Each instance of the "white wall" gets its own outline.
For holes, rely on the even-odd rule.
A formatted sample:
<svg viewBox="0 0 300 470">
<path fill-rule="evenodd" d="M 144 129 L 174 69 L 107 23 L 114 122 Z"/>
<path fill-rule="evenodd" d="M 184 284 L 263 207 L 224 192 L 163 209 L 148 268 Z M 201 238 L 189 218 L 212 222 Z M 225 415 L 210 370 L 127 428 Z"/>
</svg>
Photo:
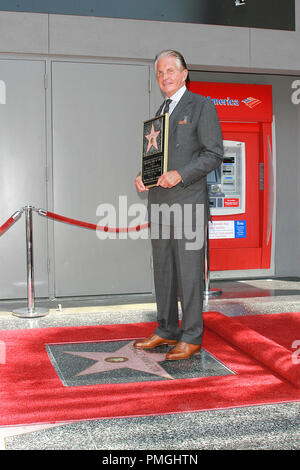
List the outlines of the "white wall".
<svg viewBox="0 0 300 470">
<path fill-rule="evenodd" d="M 300 36 L 300 0 L 296 0 L 296 32 L 220 26 L 165 22 L 113 19 L 94 17 L 6 12 L 0 12 L 0 52 L 8 52 L 116 58 L 152 61 L 154 53 L 161 49 L 171 47 L 181 51 L 192 68 L 227 70 L 233 68 L 240 70 L 289 73 L 300 74 L 300 56 L 299 52 Z"/>
</svg>

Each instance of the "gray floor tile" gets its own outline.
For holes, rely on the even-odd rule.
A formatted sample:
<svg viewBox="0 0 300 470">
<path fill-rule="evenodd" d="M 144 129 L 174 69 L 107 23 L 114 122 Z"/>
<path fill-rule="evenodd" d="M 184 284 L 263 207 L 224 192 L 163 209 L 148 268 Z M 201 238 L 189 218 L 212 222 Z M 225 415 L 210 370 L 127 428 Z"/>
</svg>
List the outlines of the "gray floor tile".
<svg viewBox="0 0 300 470">
<path fill-rule="evenodd" d="M 8 450 L 93 450 L 97 449 L 92 437 L 88 431 L 85 422 L 81 423 L 76 423 L 68 424 L 48 429 L 27 433 L 21 435 L 11 436 L 6 438 L 6 446 Z"/>
</svg>

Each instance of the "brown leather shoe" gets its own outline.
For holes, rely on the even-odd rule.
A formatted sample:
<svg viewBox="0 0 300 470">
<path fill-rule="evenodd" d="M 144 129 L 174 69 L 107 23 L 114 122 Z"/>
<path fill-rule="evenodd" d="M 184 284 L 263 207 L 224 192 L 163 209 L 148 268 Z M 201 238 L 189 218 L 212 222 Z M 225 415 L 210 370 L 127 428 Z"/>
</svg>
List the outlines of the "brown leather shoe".
<svg viewBox="0 0 300 470">
<path fill-rule="evenodd" d="M 162 338 L 154 333 L 149 337 L 143 340 L 141 340 L 137 341 L 133 344 L 135 348 L 137 348 L 152 349 L 156 347 L 165 344 L 170 345 L 174 345 L 179 341 L 175 340 L 169 340 Z"/>
<path fill-rule="evenodd" d="M 180 360 L 187 359 L 196 354 L 199 354 L 201 349 L 201 345 L 190 344 L 185 342 L 178 342 L 176 346 L 166 355 L 166 360 Z"/>
</svg>

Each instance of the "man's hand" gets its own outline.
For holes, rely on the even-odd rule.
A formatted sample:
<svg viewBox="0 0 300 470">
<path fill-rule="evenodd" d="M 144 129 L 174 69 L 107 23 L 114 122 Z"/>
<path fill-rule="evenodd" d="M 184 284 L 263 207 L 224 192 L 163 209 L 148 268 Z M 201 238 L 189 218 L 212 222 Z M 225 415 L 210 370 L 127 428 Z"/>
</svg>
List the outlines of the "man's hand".
<svg viewBox="0 0 300 470">
<path fill-rule="evenodd" d="M 145 187 L 145 186 L 142 180 L 141 175 L 138 175 L 135 180 L 135 185 L 136 189 L 140 192 L 144 192 L 148 190 L 148 187 Z"/>
<path fill-rule="evenodd" d="M 159 180 L 158 178 L 157 186 L 160 186 L 164 188 L 171 188 L 176 185 L 183 180 L 181 176 L 177 170 L 173 170 L 168 172 L 167 172 L 160 176 Z"/>
</svg>

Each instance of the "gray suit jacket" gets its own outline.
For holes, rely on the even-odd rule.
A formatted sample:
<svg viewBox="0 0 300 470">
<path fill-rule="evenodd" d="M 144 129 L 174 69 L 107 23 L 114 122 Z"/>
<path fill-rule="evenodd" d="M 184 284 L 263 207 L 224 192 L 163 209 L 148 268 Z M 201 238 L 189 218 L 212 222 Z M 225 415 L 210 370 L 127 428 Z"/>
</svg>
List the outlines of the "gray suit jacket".
<svg viewBox="0 0 300 470">
<path fill-rule="evenodd" d="M 165 203 L 169 205 L 176 203 L 181 204 L 208 204 L 206 175 L 216 168 L 221 164 L 223 156 L 223 144 L 220 124 L 214 104 L 206 97 L 186 91 L 170 116 L 168 151 L 168 171 L 177 170 L 182 177 L 182 182 L 171 188 L 154 187 L 149 189 L 148 202 L 148 216 L 151 221 L 151 205 Z"/>
</svg>

